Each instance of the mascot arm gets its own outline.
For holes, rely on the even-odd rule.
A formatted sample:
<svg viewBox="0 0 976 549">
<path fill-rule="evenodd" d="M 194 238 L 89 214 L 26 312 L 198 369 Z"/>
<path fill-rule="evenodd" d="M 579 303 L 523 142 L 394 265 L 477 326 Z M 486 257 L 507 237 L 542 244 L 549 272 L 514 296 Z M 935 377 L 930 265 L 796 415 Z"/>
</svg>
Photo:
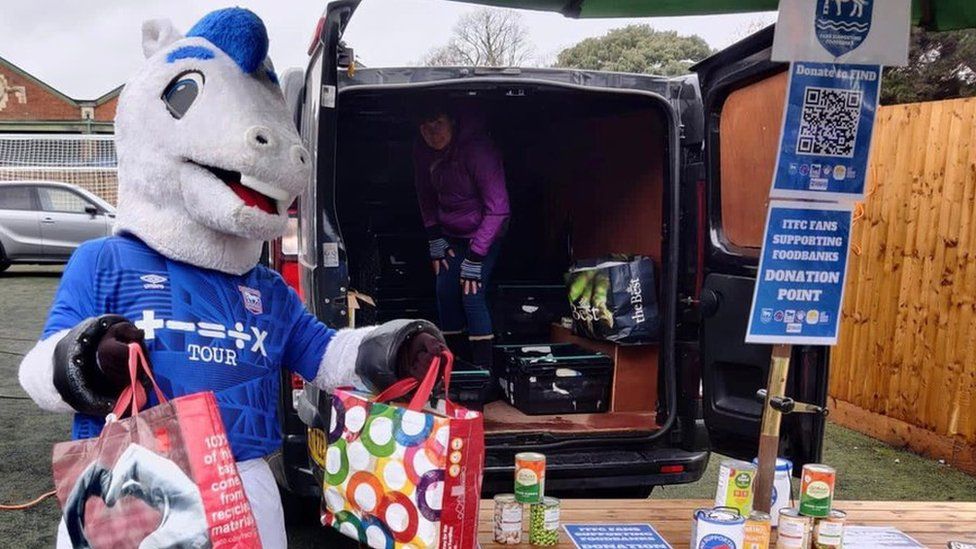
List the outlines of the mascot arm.
<svg viewBox="0 0 976 549">
<path fill-rule="evenodd" d="M 74 252 L 65 269 L 57 292 L 46 322 L 41 340 L 26 354 L 19 367 L 19 381 L 24 390 L 42 409 L 59 412 L 70 412 L 75 411 L 64 399 L 54 384 L 55 350 L 60 342 L 77 326 L 88 318 L 96 316 L 94 275 L 102 245 L 101 241 L 90 241 L 83 244 Z"/>
<path fill-rule="evenodd" d="M 336 330 L 329 329 L 304 308 L 295 295 L 294 302 L 301 311 L 293 326 L 286 349 L 285 364 L 292 365 L 292 370 L 320 389 L 330 391 L 338 387 L 351 386 L 377 393 L 401 378 L 413 373 L 411 366 L 418 361 L 429 364 L 429 355 L 422 354 L 430 347 L 415 345 L 420 340 L 433 341 L 443 349 L 444 338 L 438 328 L 426 320 L 396 320 L 377 326 Z"/>
</svg>

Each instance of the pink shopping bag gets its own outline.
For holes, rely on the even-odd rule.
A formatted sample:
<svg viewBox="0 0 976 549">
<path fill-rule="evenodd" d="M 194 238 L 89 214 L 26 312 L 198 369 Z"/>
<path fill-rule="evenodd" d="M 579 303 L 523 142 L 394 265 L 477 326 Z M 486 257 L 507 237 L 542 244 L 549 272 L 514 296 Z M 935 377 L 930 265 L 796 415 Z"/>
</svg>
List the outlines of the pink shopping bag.
<svg viewBox="0 0 976 549">
<path fill-rule="evenodd" d="M 257 548 L 261 546 L 255 521 L 242 485 L 213 393 L 203 392 L 172 399 L 166 399 L 156 384 L 140 344 L 131 344 L 129 356 L 130 385 L 120 397 L 99 437 L 55 444 L 52 465 L 57 494 L 73 546 L 93 549 L 150 547 L 213 548 Z M 160 404 L 139 412 L 139 404 L 145 402 L 145 392 L 137 378 L 140 369 L 149 379 Z M 117 420 L 128 410 L 132 416 Z"/>
</svg>

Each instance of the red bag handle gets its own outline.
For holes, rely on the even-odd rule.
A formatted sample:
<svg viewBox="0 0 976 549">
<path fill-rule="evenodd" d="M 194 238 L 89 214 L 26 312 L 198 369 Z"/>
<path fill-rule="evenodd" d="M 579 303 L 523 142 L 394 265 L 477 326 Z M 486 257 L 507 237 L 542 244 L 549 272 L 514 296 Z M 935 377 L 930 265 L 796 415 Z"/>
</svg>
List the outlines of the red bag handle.
<svg viewBox="0 0 976 549">
<path fill-rule="evenodd" d="M 454 356 L 448 349 L 444 352 L 433 358 L 423 380 L 418 382 L 415 378 L 407 378 L 398 381 L 374 397 L 373 402 L 385 403 L 402 397 L 416 390 L 407 408 L 413 411 L 421 411 L 430 398 L 437 381 L 443 359 L 443 375 L 445 395 L 445 401 L 452 407 L 454 406 L 449 397 L 449 384 L 453 366 Z"/>
<path fill-rule="evenodd" d="M 145 405 L 147 398 L 145 390 L 137 378 L 140 370 L 145 373 L 150 381 L 155 394 L 160 404 L 168 401 L 156 382 L 143 349 L 139 343 L 128 343 L 128 366 L 130 381 L 130 385 L 123 390 L 112 412 L 117 418 L 122 416 L 129 407 L 131 416 L 135 416 L 140 408 Z"/>
</svg>

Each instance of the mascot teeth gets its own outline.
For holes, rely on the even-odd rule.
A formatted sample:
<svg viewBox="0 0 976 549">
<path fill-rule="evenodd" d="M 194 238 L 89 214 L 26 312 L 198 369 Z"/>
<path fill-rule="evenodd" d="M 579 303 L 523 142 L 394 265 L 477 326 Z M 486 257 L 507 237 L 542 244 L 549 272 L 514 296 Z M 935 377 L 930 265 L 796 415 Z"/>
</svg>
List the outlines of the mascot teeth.
<svg viewBox="0 0 976 549">
<path fill-rule="evenodd" d="M 227 186 L 239 198 L 244 202 L 246 206 L 253 207 L 272 215 L 281 214 L 286 211 L 292 200 L 291 196 L 288 192 L 250 176 L 243 175 L 239 172 L 191 162 L 208 171 Z"/>
</svg>

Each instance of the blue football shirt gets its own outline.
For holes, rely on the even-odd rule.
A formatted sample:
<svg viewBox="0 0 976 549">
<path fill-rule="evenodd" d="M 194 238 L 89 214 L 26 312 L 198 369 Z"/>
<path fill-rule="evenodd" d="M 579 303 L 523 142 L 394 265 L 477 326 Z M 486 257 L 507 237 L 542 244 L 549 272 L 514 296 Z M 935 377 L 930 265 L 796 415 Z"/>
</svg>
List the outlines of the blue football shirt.
<svg viewBox="0 0 976 549">
<path fill-rule="evenodd" d="M 310 381 L 315 377 L 329 341 L 334 333 L 308 312 L 296 294 L 278 274 L 261 265 L 240 276 L 204 269 L 168 259 L 131 235 L 122 235 L 85 242 L 75 252 L 66 267 L 45 326 L 43 337 L 73 327 L 86 318 L 106 314 L 120 314 L 145 332 L 146 346 L 157 382 L 166 396 L 175 397 L 207 390 L 214 391 L 236 460 L 260 458 L 280 448 L 282 438 L 277 413 L 282 366 Z M 98 436 L 105 419 L 76 413 L 73 429 L 75 439 Z"/>
</svg>

